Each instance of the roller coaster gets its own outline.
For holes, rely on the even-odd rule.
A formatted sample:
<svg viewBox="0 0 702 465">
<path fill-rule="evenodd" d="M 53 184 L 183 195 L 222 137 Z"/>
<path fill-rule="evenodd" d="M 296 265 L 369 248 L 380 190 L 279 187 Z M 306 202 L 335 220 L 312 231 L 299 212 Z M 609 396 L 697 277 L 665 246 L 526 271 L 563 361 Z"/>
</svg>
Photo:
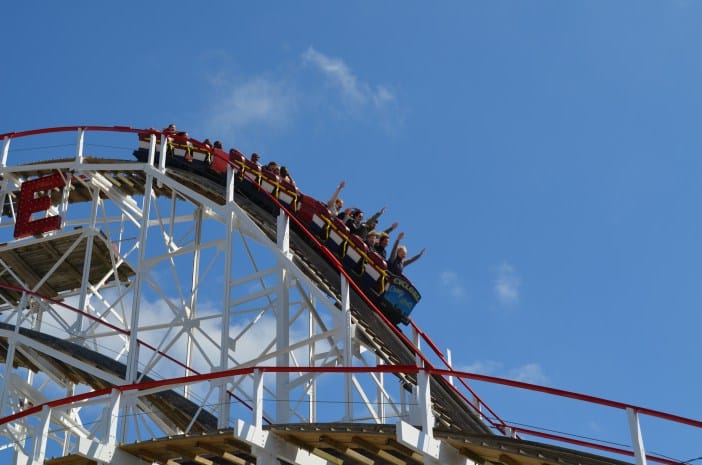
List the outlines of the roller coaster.
<svg viewBox="0 0 702 465">
<path fill-rule="evenodd" d="M 674 414 L 572 392 L 455 370 L 449 357 L 409 318 L 421 295 L 406 276 L 393 276 L 382 262 L 330 214 L 324 204 L 264 170 L 236 150 L 224 152 L 198 141 L 144 128 L 74 126 L 1 134 L 0 175 L 0 359 L 3 363 L 0 396 L 0 463 L 70 465 L 131 464 L 348 464 L 611 465 L 654 462 L 669 465 L 682 463 L 682 449 L 657 453 L 645 449 L 641 418 L 677 427 L 685 444 L 699 444 L 702 422 Z M 510 398 L 532 393 L 624 415 L 624 436 L 606 440 L 503 420 L 479 395 L 475 385 L 504 388 Z M 647 444 L 655 444 L 655 435 L 647 435 Z"/>
<path fill-rule="evenodd" d="M 293 226 L 301 226 L 321 242 L 322 247 L 336 257 L 363 290 L 393 323 L 408 323 L 409 315 L 422 296 L 407 277 L 390 273 L 384 257 L 366 245 L 363 238 L 351 233 L 350 229 L 340 217 L 332 214 L 324 203 L 304 194 L 293 184 L 245 157 L 239 150 L 231 149 L 227 154 L 222 150 L 199 141 L 172 134 L 165 139 L 166 166 L 192 172 L 204 178 L 213 179 L 222 185 L 226 182 L 227 169 L 232 169 L 236 180 L 235 185 L 236 191 L 244 195 L 253 202 L 275 216 L 281 206 L 287 214 L 299 218 Z M 134 152 L 135 157 L 142 162 L 147 162 L 152 131 L 139 133 L 139 149 Z M 157 163 L 162 152 L 157 150 L 155 155 Z"/>
</svg>

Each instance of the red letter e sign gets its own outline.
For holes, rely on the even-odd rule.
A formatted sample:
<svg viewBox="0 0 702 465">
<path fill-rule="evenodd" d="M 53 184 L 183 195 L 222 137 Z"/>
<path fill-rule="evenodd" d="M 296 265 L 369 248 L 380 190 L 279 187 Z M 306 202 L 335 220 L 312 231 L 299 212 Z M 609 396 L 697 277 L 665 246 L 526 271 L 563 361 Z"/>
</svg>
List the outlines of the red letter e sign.
<svg viewBox="0 0 702 465">
<path fill-rule="evenodd" d="M 60 228 L 61 221 L 61 217 L 57 215 L 33 220 L 31 218 L 32 214 L 45 211 L 49 209 L 51 202 L 48 192 L 52 189 L 58 187 L 64 187 L 66 184 L 65 178 L 59 173 L 24 182 L 21 187 L 18 204 L 18 209 L 14 234 L 15 239 L 46 233 Z M 47 192 L 47 194 L 36 198 L 36 192 Z"/>
</svg>

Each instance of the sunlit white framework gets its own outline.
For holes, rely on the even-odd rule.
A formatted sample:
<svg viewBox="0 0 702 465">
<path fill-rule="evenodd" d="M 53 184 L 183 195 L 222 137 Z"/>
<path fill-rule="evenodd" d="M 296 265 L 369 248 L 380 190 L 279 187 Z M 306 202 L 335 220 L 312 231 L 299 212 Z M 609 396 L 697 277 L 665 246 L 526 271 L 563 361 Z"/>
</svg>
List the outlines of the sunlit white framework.
<svg viewBox="0 0 702 465">
<path fill-rule="evenodd" d="M 472 463 L 476 460 L 431 435 L 434 424 L 430 376 L 439 376 L 452 385 L 454 372 L 438 373 L 420 349 L 423 335 L 416 326 L 409 341 L 396 329 L 389 330 L 414 352 L 413 366 L 397 367 L 377 336 L 350 310 L 352 286 L 340 272 L 338 290 L 323 280 L 290 245 L 291 219 L 285 214 L 266 219 L 239 205 L 231 171 L 224 186 L 181 172 L 168 171 L 162 158 L 156 161 L 157 146 L 165 154 L 165 138 L 152 137 L 148 163 L 138 163 L 130 156 L 136 141 L 135 129 L 93 127 L 44 130 L 3 137 L 1 165 L 0 205 L 4 206 L 0 232 L 0 276 L 17 284 L 15 292 L 0 291 L 0 338 L 6 341 L 0 398 L 0 457 L 12 457 L 15 464 L 42 463 L 49 457 L 75 454 L 100 463 L 144 463 L 116 446 L 206 430 L 208 423 L 250 445 L 258 463 L 277 463 L 278 457 L 294 464 L 337 463 L 275 438 L 264 430 L 265 424 L 354 423 L 397 424 L 397 440 L 428 463 Z M 61 229 L 36 237 L 14 240 L 17 193 L 24 181 L 57 172 L 66 177 L 66 188 L 53 193 L 54 203 L 46 214 L 62 216 Z M 4 258 L 32 244 L 53 255 L 53 263 L 44 274 L 20 272 Z M 637 413 L 653 413 L 624 404 L 633 442 L 630 454 L 641 465 L 647 462 Z M 189 422 L 166 410 L 155 395 L 170 389 L 188 402 Z M 486 429 L 508 438 L 515 437 L 520 428 L 505 424 L 488 409 Z M 463 408 L 480 419 L 486 406 L 468 387 Z M 76 284 L 47 297 L 43 294 L 53 279 Z M 74 263 L 77 249 L 83 257 L 79 266 Z M 95 272 L 95 260 L 108 265 Z M 69 244 L 63 253 L 52 244 Z M 434 357 L 447 360 L 432 347 Z M 686 424 L 699 427 L 698 421 L 686 420 Z"/>
<path fill-rule="evenodd" d="M 87 130 L 78 128 L 74 146 L 41 141 L 39 146 L 15 148 L 23 140 L 6 137 L 3 144 L 0 201 L 11 209 L 0 224 L 0 236 L 7 247 L 21 247 L 33 241 L 47 242 L 69 234 L 74 244 L 36 284 L 23 282 L 8 263 L 0 263 L 0 274 L 10 274 L 27 292 L 16 303 L 3 296 L 1 321 L 13 326 L 3 329 L 8 345 L 0 403 L 4 417 L 28 407 L 89 390 L 65 379 L 63 374 L 33 358 L 35 351 L 50 355 L 113 386 L 257 366 L 371 367 L 385 363 L 370 337 L 358 337 L 360 329 L 350 311 L 348 283 L 342 278 L 341 295 L 331 293 L 295 265 L 289 243 L 290 227 L 288 216 L 281 213 L 270 231 L 237 204 L 232 175 L 224 188 L 210 183 L 222 200 L 212 199 L 166 173 L 164 159 L 154 162 L 155 148 L 166 140 L 152 139 L 150 163 L 136 163 L 125 150 L 118 159 L 95 158 L 85 152 Z M 409 419 L 411 401 L 398 377 L 387 378 L 381 373 L 346 373 L 339 379 L 324 381 L 323 373 L 289 371 L 263 377 L 252 375 L 214 380 L 206 385 L 183 383 L 179 393 L 216 418 L 218 429 L 233 427 L 236 419 L 250 416 L 251 409 L 267 422 L 367 421 L 379 423 Z M 80 451 L 79 443 L 96 435 L 90 426 L 117 425 L 104 415 L 120 415 L 119 428 L 110 433 L 121 443 L 189 432 L 189 426 L 173 425 L 138 396 L 120 403 L 119 411 L 103 408 L 71 408 L 51 420 L 41 441 L 34 440 L 37 429 L 28 418 L 4 426 L 2 434 L 13 448 L 18 463 L 46 455 L 46 449 L 60 456 Z M 46 213 L 63 217 L 61 229 L 36 238 L 13 239 L 17 193 L 24 181 L 58 172 L 69 180 L 59 202 Z M 79 285 L 49 299 L 42 298 L 40 289 L 81 242 L 86 244 Z M 126 366 L 123 376 L 47 345 L 17 331 L 22 326 L 110 357 Z M 109 271 L 92 282 L 88 279 L 92 260 L 105 260 L 90 253 L 95 242 L 102 241 L 115 250 Z M 12 368 L 19 352 L 43 368 L 39 371 Z M 90 196 L 80 202 L 69 202 L 69 191 L 79 189 Z M 127 263 L 135 273 L 128 280 L 120 276 L 119 266 Z M 251 397 L 254 384 L 263 393 L 258 402 Z M 65 134 L 59 131 L 35 136 L 48 139 Z M 36 161 L 25 155 L 35 149 L 42 153 Z M 145 181 L 139 185 L 129 174 L 136 172 Z M 42 155 L 48 144 L 54 154 Z"/>
</svg>

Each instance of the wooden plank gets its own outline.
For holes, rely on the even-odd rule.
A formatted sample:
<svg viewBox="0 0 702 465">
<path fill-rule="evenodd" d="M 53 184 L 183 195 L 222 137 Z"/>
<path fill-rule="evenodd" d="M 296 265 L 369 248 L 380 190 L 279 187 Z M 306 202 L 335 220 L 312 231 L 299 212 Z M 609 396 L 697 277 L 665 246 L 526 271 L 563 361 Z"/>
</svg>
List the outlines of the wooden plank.
<svg viewBox="0 0 702 465">
<path fill-rule="evenodd" d="M 333 439 L 327 435 L 322 435 L 319 440 L 331 446 L 338 451 L 350 459 L 352 463 L 356 463 L 362 465 L 373 465 L 377 462 L 375 460 L 355 450 L 349 446 L 343 444 Z"/>
<path fill-rule="evenodd" d="M 407 465 L 407 461 L 404 460 L 394 455 L 374 444 L 370 442 L 365 439 L 358 436 L 354 436 L 353 441 L 365 449 L 369 452 L 377 456 L 383 460 L 391 463 L 395 465 Z"/>
</svg>

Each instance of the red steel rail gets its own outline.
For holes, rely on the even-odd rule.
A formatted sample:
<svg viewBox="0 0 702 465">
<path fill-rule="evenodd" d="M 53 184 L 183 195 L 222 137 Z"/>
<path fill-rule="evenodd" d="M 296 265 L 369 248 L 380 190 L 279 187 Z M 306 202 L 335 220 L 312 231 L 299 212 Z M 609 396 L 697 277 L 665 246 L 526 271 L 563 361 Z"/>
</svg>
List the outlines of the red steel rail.
<svg viewBox="0 0 702 465">
<path fill-rule="evenodd" d="M 339 260 L 309 232 L 296 216 L 292 214 L 274 197 L 264 191 L 308 237 L 322 255 L 335 266 L 351 287 L 404 344 L 409 347 L 423 367 L 404 365 L 384 365 L 371 368 L 360 367 L 255 367 L 200 374 L 164 353 L 157 353 L 197 374 L 147 383 L 138 383 L 99 390 L 48 402 L 0 419 L 0 425 L 40 412 L 42 406 L 57 407 L 108 394 L 113 388 L 121 391 L 171 387 L 177 385 L 241 375 L 251 375 L 255 370 L 274 372 L 363 373 L 367 372 L 380 373 L 415 374 L 422 370 L 431 375 L 457 378 L 477 402 L 477 406 L 452 384 L 448 383 L 464 401 L 477 410 L 484 406 L 494 419 L 484 417 L 490 424 L 504 434 L 510 431 L 624 455 L 633 456 L 633 452 L 622 449 L 554 434 L 535 431 L 506 423 L 486 404 L 468 384 L 466 379 L 533 391 L 622 410 L 632 410 L 636 413 L 702 429 L 702 421 L 634 405 L 583 394 L 497 377 L 453 370 L 443 354 L 429 336 L 412 321 L 411 327 L 448 369 L 435 368 L 428 358 L 399 328 L 392 324 L 366 295 L 348 274 Z M 6 143 L 11 139 L 51 133 L 82 131 L 133 133 L 149 133 L 163 137 L 162 131 L 152 129 L 137 129 L 126 126 L 86 126 L 65 126 L 5 133 L 0 136 Z M 75 311 L 125 334 L 130 333 L 60 302 L 47 299 L 68 309 Z M 668 465 L 681 463 L 674 460 L 654 455 L 647 455 L 647 459 Z M 200 141 L 192 139 L 193 145 L 202 146 Z M 11 286 L 3 286 L 14 290 L 25 291 Z M 149 349 L 156 351 L 154 347 L 142 342 Z M 227 157 L 223 161 L 233 166 Z M 216 151 L 213 156 L 221 156 Z"/>
</svg>

